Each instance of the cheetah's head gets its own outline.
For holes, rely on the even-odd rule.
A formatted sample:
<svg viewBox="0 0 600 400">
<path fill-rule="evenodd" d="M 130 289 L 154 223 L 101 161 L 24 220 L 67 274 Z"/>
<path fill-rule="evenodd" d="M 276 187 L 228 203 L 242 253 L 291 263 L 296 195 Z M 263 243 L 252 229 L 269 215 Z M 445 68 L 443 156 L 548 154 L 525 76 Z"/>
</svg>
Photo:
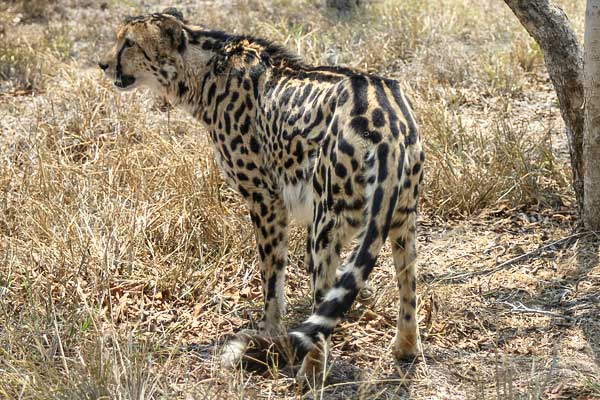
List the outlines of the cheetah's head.
<svg viewBox="0 0 600 400">
<path fill-rule="evenodd" d="M 173 81 L 177 75 L 182 55 L 186 50 L 188 38 L 183 27 L 183 16 L 181 12 L 173 8 L 168 8 L 162 12 L 134 17 L 128 17 L 118 30 L 115 44 L 101 60 L 98 65 L 105 73 L 108 78 L 113 80 L 115 86 L 121 90 L 130 90 L 137 87 L 146 86 L 162 94 Z"/>
</svg>

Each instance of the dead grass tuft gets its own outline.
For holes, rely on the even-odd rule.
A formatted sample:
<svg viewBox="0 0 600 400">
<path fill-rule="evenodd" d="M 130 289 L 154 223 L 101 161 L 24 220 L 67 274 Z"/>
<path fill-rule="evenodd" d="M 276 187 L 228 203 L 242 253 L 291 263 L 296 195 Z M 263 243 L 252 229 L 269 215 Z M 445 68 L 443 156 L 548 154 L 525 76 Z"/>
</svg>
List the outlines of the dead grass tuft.
<svg viewBox="0 0 600 400">
<path fill-rule="evenodd" d="M 45 23 L 52 17 L 56 16 L 60 8 L 59 0 L 8 0 L 3 7 L 8 9 L 18 22 L 27 23 Z"/>
<path fill-rule="evenodd" d="M 569 170 L 558 162 L 552 150 L 552 132 L 532 132 L 532 128 L 526 123 L 514 124 L 504 116 L 492 122 L 486 130 L 466 126 L 459 114 L 439 105 L 423 106 L 422 116 L 428 159 L 428 175 L 423 204 L 425 208 L 435 214 L 445 217 L 456 215 L 466 216 L 490 207 L 497 207 L 505 202 L 512 207 L 519 205 L 524 206 L 560 207 L 567 196 Z"/>
<path fill-rule="evenodd" d="M 33 25 L 28 25 L 21 27 L 15 21 L 8 18 L 13 14 L 3 12 L 0 8 L 0 24 L 3 28 L 0 32 L 0 94 L 8 92 L 18 92 L 25 93 L 43 90 L 44 83 L 50 76 L 54 75 L 54 67 L 59 63 L 67 60 L 71 54 L 72 44 L 68 38 L 69 32 L 69 26 L 50 26 L 40 27 Z"/>
</svg>

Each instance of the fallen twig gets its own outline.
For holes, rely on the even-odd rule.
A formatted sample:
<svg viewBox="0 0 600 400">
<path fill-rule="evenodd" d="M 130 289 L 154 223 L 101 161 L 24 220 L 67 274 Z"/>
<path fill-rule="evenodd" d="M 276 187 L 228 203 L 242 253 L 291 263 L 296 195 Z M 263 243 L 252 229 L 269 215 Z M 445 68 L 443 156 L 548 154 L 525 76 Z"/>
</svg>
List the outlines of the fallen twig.
<svg viewBox="0 0 600 400">
<path fill-rule="evenodd" d="M 500 302 L 500 304 L 505 304 L 511 307 L 511 311 L 514 312 L 524 313 L 537 314 L 549 316 L 558 318 L 562 318 L 569 321 L 574 321 L 575 319 L 573 317 L 562 314 L 549 311 L 532 308 L 526 306 L 522 303 L 518 301 L 516 305 L 508 302 Z"/>
<path fill-rule="evenodd" d="M 554 246 L 561 245 L 569 242 L 574 239 L 592 235 L 596 233 L 589 231 L 579 232 L 552 242 L 508 260 L 492 268 L 470 272 L 464 272 L 449 274 L 436 279 L 437 282 L 444 282 L 459 283 L 471 278 L 478 276 L 485 276 L 508 268 L 522 261 L 530 258 Z"/>
</svg>

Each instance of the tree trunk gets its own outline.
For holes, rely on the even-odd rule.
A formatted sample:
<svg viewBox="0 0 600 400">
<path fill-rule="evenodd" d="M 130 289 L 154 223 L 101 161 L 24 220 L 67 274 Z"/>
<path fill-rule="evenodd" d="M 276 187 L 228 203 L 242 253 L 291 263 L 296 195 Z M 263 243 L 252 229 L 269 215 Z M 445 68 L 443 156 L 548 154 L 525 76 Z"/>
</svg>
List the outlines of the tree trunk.
<svg viewBox="0 0 600 400">
<path fill-rule="evenodd" d="M 547 69 L 559 100 L 562 117 L 565 123 L 573 174 L 573 184 L 580 216 L 584 214 L 584 172 L 583 153 L 584 117 L 583 62 L 582 51 L 574 32 L 565 13 L 559 8 L 550 4 L 548 0 L 504 0 L 531 36 L 536 40 L 543 52 Z M 587 0 L 593 3 L 598 1 Z"/>
<path fill-rule="evenodd" d="M 600 0 L 587 0 L 584 43 L 585 53 L 584 76 L 585 108 L 585 132 L 583 153 L 585 174 L 584 181 L 585 196 L 584 201 L 584 223 L 587 228 L 593 230 L 600 230 Z"/>
</svg>

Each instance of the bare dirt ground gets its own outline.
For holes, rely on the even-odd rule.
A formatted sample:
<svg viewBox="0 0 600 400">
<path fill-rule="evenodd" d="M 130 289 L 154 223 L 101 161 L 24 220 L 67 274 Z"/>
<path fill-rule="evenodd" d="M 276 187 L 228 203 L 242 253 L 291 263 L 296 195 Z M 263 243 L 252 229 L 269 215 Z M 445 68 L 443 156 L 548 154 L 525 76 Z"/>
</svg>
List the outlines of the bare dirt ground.
<svg viewBox="0 0 600 400">
<path fill-rule="evenodd" d="M 447 399 L 600 399 L 600 236 L 577 228 L 562 121 L 540 52 L 500 0 L 371 1 L 349 16 L 330 12 L 317 0 L 180 1 L 176 4 L 157 1 L 6 1 L 0 7 L 0 399 L 284 398 Z M 222 183 L 202 127 L 178 110 L 160 111 L 156 100 L 144 91 L 119 96 L 95 68 L 97 56 L 110 42 L 117 22 L 127 15 L 160 10 L 175 4 L 190 20 L 230 32 L 251 33 L 281 42 L 313 63 L 345 65 L 401 79 L 415 101 L 427 150 L 426 184 L 419 222 L 419 324 L 423 353 L 412 365 L 395 365 L 389 348 L 395 329 L 397 295 L 389 248 L 385 248 L 370 283 L 371 289 L 334 334 L 326 387 L 301 393 L 284 369 L 266 377 L 219 367 L 218 346 L 231 334 L 251 325 L 259 317 L 262 301 L 252 230 L 242 200 Z M 308 279 L 302 263 L 303 228 L 292 229 L 287 293 L 290 325 L 304 318 L 310 310 Z M 562 0 L 562 4 L 579 34 L 582 30 L 583 2 Z"/>
</svg>

